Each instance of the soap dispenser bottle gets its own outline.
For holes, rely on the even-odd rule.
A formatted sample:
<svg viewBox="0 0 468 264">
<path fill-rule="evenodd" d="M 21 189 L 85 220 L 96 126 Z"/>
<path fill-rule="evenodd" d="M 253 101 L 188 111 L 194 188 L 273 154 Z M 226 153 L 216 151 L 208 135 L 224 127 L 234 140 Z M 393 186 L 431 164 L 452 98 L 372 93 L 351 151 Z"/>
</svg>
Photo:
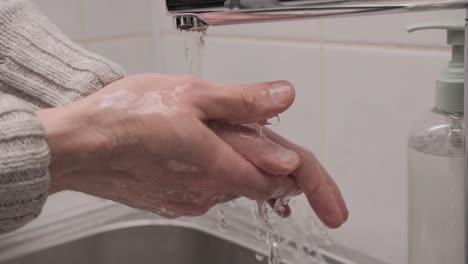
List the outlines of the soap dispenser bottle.
<svg viewBox="0 0 468 264">
<path fill-rule="evenodd" d="M 409 250 L 409 264 L 465 264 L 464 182 L 464 155 L 465 144 L 463 118 L 464 102 L 464 22 L 459 23 L 449 22 L 420 24 L 409 27 L 410 32 L 427 29 L 443 29 L 448 31 L 448 44 L 452 46 L 452 59 L 448 67 L 438 80 L 435 91 L 435 106 L 414 123 L 408 141 L 408 178 Z"/>
</svg>

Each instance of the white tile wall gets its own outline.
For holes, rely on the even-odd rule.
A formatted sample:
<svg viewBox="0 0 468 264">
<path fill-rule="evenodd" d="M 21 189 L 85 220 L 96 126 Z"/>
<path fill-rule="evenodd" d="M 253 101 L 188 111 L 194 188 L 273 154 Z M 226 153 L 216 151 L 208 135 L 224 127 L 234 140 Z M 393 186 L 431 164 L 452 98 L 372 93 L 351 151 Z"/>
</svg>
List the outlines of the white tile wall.
<svg viewBox="0 0 468 264">
<path fill-rule="evenodd" d="M 84 42 L 84 46 L 92 51 L 112 59 L 113 60 L 121 65 L 125 65 L 128 74 L 150 72 L 154 71 L 155 66 L 154 55 L 154 46 L 152 37 L 143 35 L 137 37 L 116 39 L 93 42 Z"/>
<path fill-rule="evenodd" d="M 407 34 L 405 28 L 407 24 L 428 20 L 463 19 L 463 11 L 448 11 L 406 15 L 392 15 L 363 18 L 345 18 L 330 20 L 219 27 L 210 30 L 205 54 L 204 75 L 208 79 L 225 82 L 253 82 L 286 78 L 294 83 L 298 91 L 297 102 L 290 111 L 282 116 L 282 123 L 276 130 L 317 152 L 341 186 L 351 211 L 349 223 L 331 234 L 337 241 L 393 264 L 405 264 L 407 255 L 406 242 L 406 205 L 405 142 L 409 125 L 416 115 L 432 105 L 434 81 L 449 58 L 448 51 L 444 48 L 445 34 L 436 31 Z M 184 73 L 183 42 L 179 35 L 172 30 L 172 21 L 166 17 L 160 0 L 34 0 L 70 35 L 90 49 L 116 60 L 131 72 L 150 71 L 157 69 L 170 73 Z M 49 205 L 53 207 L 64 205 L 56 200 Z M 67 201 L 66 196 L 59 196 L 61 200 Z M 77 197 L 73 196 L 70 201 L 76 202 Z"/>
<path fill-rule="evenodd" d="M 153 31 L 152 10 L 153 0 L 79 0 L 32 0 L 69 36 L 86 47 L 111 59 L 119 63 L 126 69 L 128 73 L 145 72 L 151 72 L 156 71 L 157 67 L 155 59 Z"/>
<path fill-rule="evenodd" d="M 83 32 L 86 38 L 96 38 L 109 37 L 117 35 L 131 35 L 139 33 L 146 33 L 151 32 L 151 16 L 152 12 L 151 7 L 151 0 L 97 0 L 82 0 L 84 17 Z"/>
<path fill-rule="evenodd" d="M 69 0 L 65 1 L 59 0 L 33 0 L 49 17 L 53 21 L 59 24 L 60 28 L 67 33 L 68 36 L 76 40 L 80 40 L 83 36 L 82 23 L 83 18 L 82 5 L 82 1 L 78 0 Z"/>
</svg>

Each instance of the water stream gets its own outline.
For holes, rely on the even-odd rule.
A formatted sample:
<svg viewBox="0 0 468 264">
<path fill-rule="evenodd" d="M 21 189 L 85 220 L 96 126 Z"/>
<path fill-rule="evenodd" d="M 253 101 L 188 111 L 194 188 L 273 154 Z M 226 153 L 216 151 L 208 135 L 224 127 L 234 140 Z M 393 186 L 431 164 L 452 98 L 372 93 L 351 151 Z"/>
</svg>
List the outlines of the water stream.
<svg viewBox="0 0 468 264">
<path fill-rule="evenodd" d="M 300 219 L 307 223 L 300 226 L 297 219 L 284 220 L 275 213 L 281 212 L 290 201 L 290 197 L 286 197 L 277 201 L 273 209 L 266 203 L 262 203 L 252 202 L 251 207 L 252 218 L 256 226 L 257 238 L 265 241 L 269 251 L 268 264 L 278 264 L 282 263 L 280 251 L 280 247 L 283 242 L 286 226 L 292 227 L 296 227 L 295 238 L 294 245 L 289 245 L 290 248 L 295 248 L 295 263 L 300 264 L 310 264 L 312 252 L 317 252 L 318 244 L 314 237 L 318 233 L 326 246 L 331 245 L 331 241 L 325 229 L 317 222 L 316 218 L 309 213 L 306 215 L 300 215 Z M 187 73 L 196 75 L 201 77 L 203 72 L 203 56 L 205 44 L 207 36 L 207 32 L 187 32 L 183 31 L 182 34 L 184 39 L 185 49 L 185 57 L 187 69 Z M 215 210 L 218 217 L 218 227 L 221 232 L 228 232 L 229 225 L 224 212 L 237 207 L 237 203 L 233 201 L 226 204 L 218 205 Z M 267 125 L 279 125 L 280 120 L 279 116 L 263 122 Z M 320 254 L 316 255 L 315 263 L 320 264 L 325 264 L 327 263 Z M 264 256 L 258 253 L 255 257 L 260 262 L 264 261 Z M 261 125 L 259 131 L 261 137 L 263 134 L 263 130 Z M 297 211 L 305 211 L 300 209 L 298 205 Z"/>
<path fill-rule="evenodd" d="M 207 35 L 207 31 L 182 31 L 182 35 L 184 40 L 185 50 L 185 57 L 187 69 L 187 73 L 195 75 L 201 77 L 203 72 L 203 53 L 205 45 Z"/>
</svg>

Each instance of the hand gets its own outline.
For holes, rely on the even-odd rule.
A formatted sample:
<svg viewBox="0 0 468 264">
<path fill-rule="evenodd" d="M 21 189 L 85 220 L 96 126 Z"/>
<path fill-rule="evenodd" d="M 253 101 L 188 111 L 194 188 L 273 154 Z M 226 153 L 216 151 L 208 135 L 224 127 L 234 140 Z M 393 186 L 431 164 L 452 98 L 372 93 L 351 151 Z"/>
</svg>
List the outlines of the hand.
<svg viewBox="0 0 468 264">
<path fill-rule="evenodd" d="M 262 170 L 267 172 L 272 175 L 276 175 L 275 171 L 280 171 L 276 168 L 272 157 L 268 158 L 268 154 L 275 152 L 267 150 L 277 145 L 292 150 L 300 155 L 300 163 L 298 167 L 294 172 L 287 176 L 280 173 L 278 177 L 289 177 L 294 180 L 298 189 L 286 195 L 291 196 L 304 192 L 311 206 L 319 217 L 328 227 L 337 228 L 347 221 L 349 214 L 344 200 L 337 185 L 328 173 L 319 162 L 313 153 L 303 148 L 288 141 L 267 128 L 259 131 L 259 125 L 236 125 L 216 122 L 210 125 L 215 132 L 226 142 L 232 146 L 235 150 Z M 285 217 L 290 215 L 290 209 L 287 205 L 284 211 L 278 213 Z M 279 200 L 270 198 L 269 202 L 272 207 Z M 258 153 L 263 150 L 265 153 Z"/>
<path fill-rule="evenodd" d="M 270 141 L 263 144 L 266 148 L 258 157 L 246 156 L 263 167 L 262 172 L 213 132 L 206 124 L 215 120 L 236 123 L 256 122 L 275 116 L 288 108 L 294 100 L 294 90 L 288 82 L 265 83 L 253 85 L 218 85 L 192 77 L 167 76 L 151 74 L 128 77 L 112 84 L 84 99 L 64 107 L 39 111 L 37 115 L 44 125 L 52 155 L 51 174 L 51 192 L 74 190 L 117 201 L 133 207 L 152 211 L 167 217 L 190 216 L 201 215 L 214 205 L 242 196 L 259 201 L 280 197 L 295 191 L 297 187 L 292 178 L 284 176 L 273 177 L 269 174 L 288 175 L 297 169 L 300 160 L 297 154 Z M 261 157 L 269 160 L 266 164 Z"/>
</svg>

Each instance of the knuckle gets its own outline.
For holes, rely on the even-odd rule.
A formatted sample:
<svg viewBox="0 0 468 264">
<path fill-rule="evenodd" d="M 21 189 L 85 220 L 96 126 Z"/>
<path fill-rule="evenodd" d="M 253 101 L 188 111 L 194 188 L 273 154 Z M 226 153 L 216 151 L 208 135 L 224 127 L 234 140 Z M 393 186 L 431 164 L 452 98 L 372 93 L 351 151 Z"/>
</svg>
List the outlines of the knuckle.
<svg viewBox="0 0 468 264">
<path fill-rule="evenodd" d="M 199 77 L 195 75 L 183 75 L 181 78 L 181 79 L 184 83 L 188 83 L 189 84 L 194 88 L 199 88 L 203 87 L 204 81 Z"/>
<path fill-rule="evenodd" d="M 293 180 L 288 176 L 283 176 L 278 180 L 281 182 L 280 185 L 283 189 L 285 193 L 285 194 L 293 196 L 295 196 L 301 193 L 301 191 L 299 187 L 294 180 Z"/>
<path fill-rule="evenodd" d="M 271 155 L 260 155 L 256 157 L 251 158 L 253 159 L 252 163 L 253 163 L 259 168 L 271 174 L 280 174 L 285 171 L 284 166 L 283 164 L 277 162 L 275 158 L 271 157 Z"/>
<path fill-rule="evenodd" d="M 274 176 L 281 176 L 288 175 L 294 172 L 297 168 L 298 164 L 293 162 L 285 162 L 278 159 L 276 153 L 273 149 L 272 151 L 268 152 L 259 153 L 259 155 L 253 155 L 252 159 L 252 163 L 257 167 L 270 174 Z"/>
<path fill-rule="evenodd" d="M 318 181 L 315 185 L 310 188 L 309 192 L 308 192 L 311 197 L 314 197 L 324 192 L 324 188 L 325 189 L 328 187 L 326 183 L 323 181 Z"/>
<path fill-rule="evenodd" d="M 257 102 L 258 102 L 258 97 L 255 90 L 250 87 L 248 87 L 240 90 L 240 96 L 242 105 L 246 113 L 251 113 L 255 111 Z"/>
</svg>

